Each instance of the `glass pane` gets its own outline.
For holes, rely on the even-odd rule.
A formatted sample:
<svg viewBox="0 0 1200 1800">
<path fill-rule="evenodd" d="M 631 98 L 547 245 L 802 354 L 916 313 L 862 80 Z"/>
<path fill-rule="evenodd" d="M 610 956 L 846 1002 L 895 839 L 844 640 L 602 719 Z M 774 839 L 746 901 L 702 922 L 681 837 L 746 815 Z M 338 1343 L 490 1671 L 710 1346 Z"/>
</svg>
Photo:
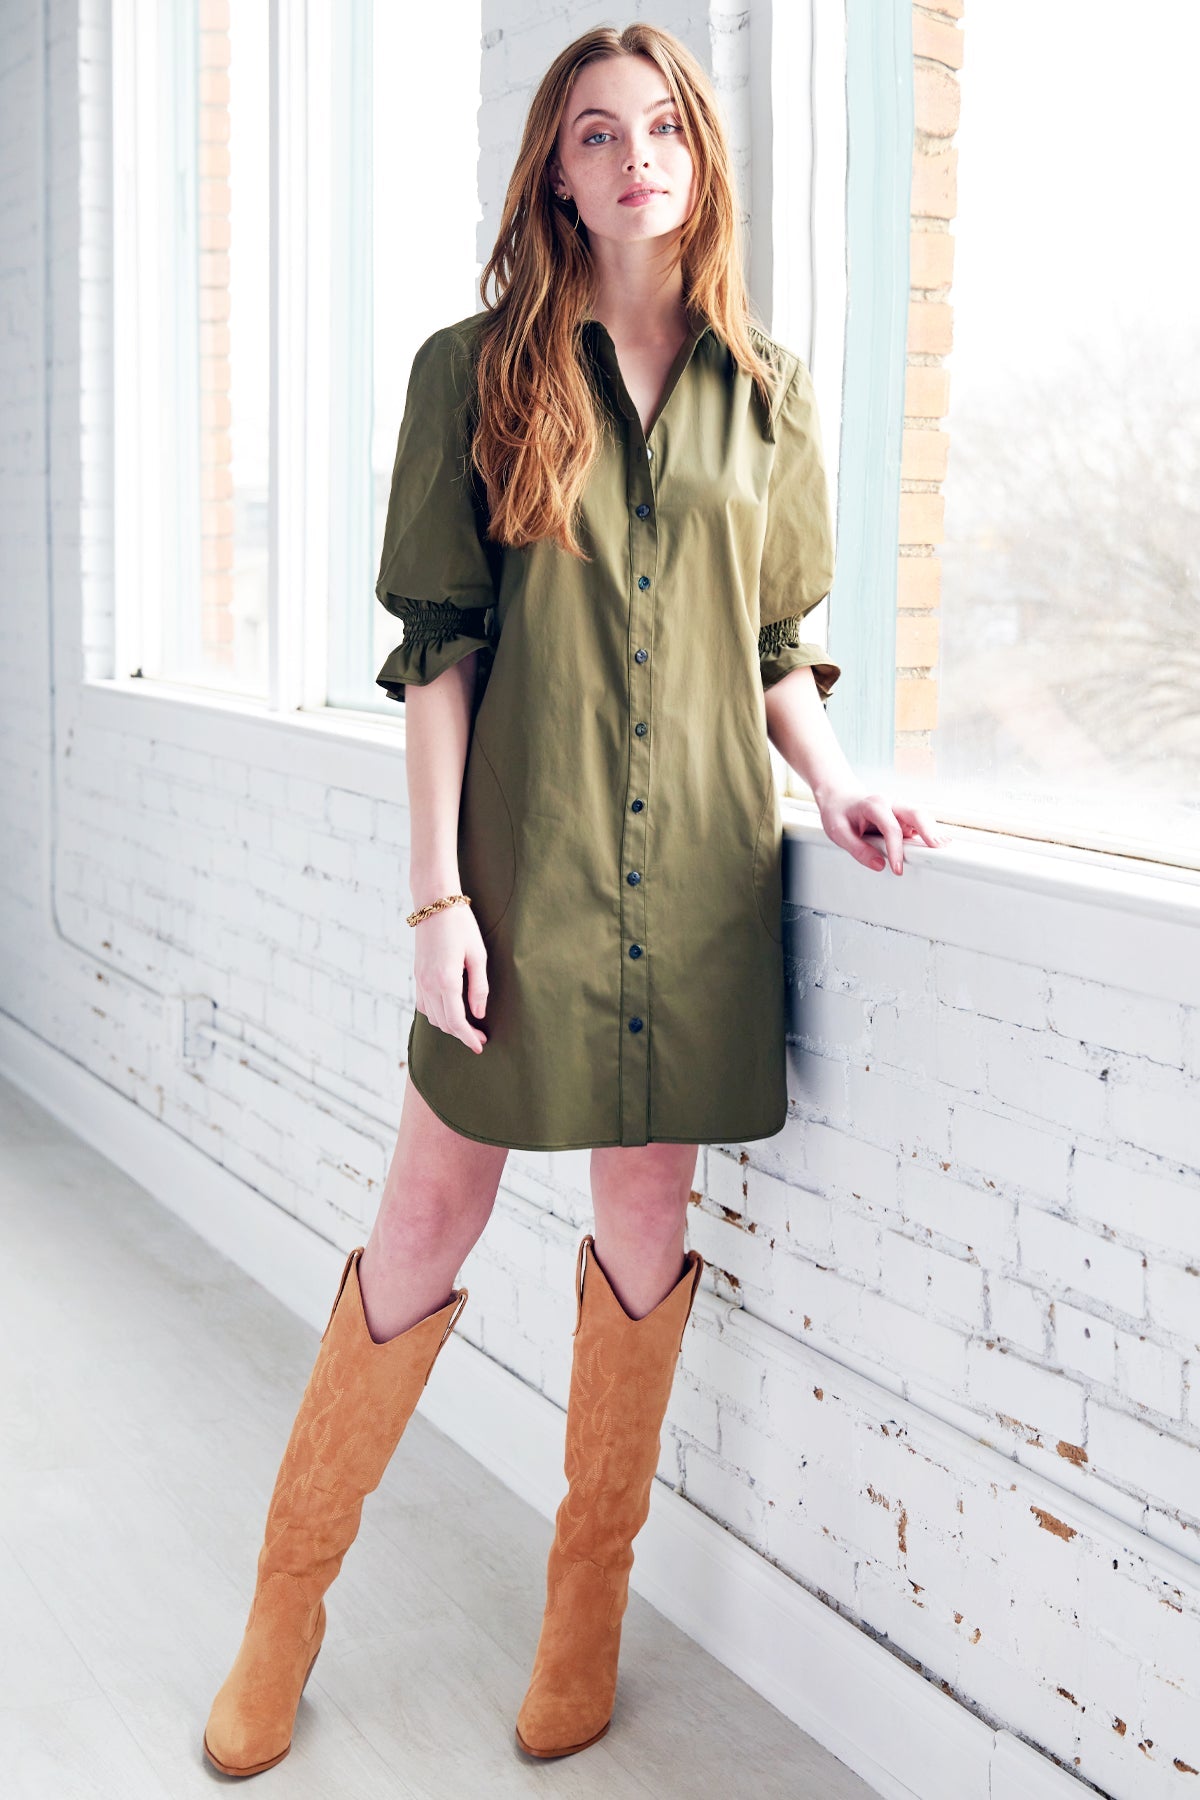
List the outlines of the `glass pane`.
<svg viewBox="0 0 1200 1800">
<path fill-rule="evenodd" d="M 1169 0 L 1159 21 L 1171 54 L 1155 60 L 1153 79 L 1129 79 L 1128 11 L 1109 0 L 1068 0 L 1050 9 L 1031 0 L 971 12 L 962 87 L 955 253 L 940 684 L 933 791 L 943 818 L 973 818 L 1068 841 L 1200 864 L 1200 339 L 1191 278 L 1194 245 L 1171 174 L 1200 166 L 1200 120 L 1192 92 L 1200 51 L 1200 15 L 1182 0 Z"/>
<path fill-rule="evenodd" d="M 184 316 L 177 320 L 174 352 L 178 577 L 162 597 L 161 667 L 145 671 L 172 680 L 258 696 L 267 691 L 269 408 L 269 155 L 268 0 L 246 0 L 229 11 L 229 24 L 205 22 L 205 9 L 180 39 L 180 92 L 195 104 L 179 162 L 193 197 L 178 208 L 176 258 Z"/>
</svg>

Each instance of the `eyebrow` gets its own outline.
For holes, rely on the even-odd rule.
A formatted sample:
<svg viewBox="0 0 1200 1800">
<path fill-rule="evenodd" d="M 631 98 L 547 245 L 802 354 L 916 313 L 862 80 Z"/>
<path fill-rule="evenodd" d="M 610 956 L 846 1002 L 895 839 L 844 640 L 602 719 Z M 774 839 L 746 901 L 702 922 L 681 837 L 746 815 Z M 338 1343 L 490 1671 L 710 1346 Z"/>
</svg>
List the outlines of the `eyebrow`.
<svg viewBox="0 0 1200 1800">
<path fill-rule="evenodd" d="M 572 128 L 585 118 L 592 116 L 600 116 L 615 119 L 619 116 L 608 110 L 594 107 L 585 109 L 578 114 L 572 123 Z M 672 97 L 668 95 L 646 108 L 643 116 L 647 116 L 664 106 L 675 104 Z"/>
</svg>

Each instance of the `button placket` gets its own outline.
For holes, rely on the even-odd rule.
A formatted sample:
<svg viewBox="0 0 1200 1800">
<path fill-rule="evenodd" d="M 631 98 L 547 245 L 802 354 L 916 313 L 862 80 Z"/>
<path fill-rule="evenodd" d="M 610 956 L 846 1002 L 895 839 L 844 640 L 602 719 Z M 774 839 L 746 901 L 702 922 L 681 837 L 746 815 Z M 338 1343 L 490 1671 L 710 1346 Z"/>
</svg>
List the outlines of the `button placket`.
<svg viewBox="0 0 1200 1800">
<path fill-rule="evenodd" d="M 649 967 L 652 944 L 648 935 L 646 886 L 655 873 L 647 867 L 651 762 L 653 751 L 652 671 L 658 570 L 657 508 L 653 485 L 653 461 L 638 420 L 627 416 L 627 501 L 630 511 L 629 553 L 628 752 L 621 918 L 622 933 L 621 1018 L 621 1141 L 644 1142 L 649 1128 Z"/>
</svg>

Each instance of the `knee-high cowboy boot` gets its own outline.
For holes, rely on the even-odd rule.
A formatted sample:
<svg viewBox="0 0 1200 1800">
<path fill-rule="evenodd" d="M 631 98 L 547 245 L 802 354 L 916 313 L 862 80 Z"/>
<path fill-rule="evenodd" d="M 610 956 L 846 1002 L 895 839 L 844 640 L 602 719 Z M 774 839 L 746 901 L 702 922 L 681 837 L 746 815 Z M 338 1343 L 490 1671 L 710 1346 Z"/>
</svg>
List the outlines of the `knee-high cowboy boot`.
<svg viewBox="0 0 1200 1800">
<path fill-rule="evenodd" d="M 325 1633 L 324 1597 L 356 1535 L 365 1496 L 378 1486 L 442 1347 L 459 1316 L 469 1290 L 455 1288 L 448 1303 L 390 1340 L 377 1344 L 367 1327 L 358 1275 L 362 1246 L 350 1252 L 275 1484 L 258 1561 L 256 1587 L 241 1647 L 226 1679 L 214 1699 L 203 1739 L 208 1759 L 226 1775 L 251 1776 L 273 1766 L 288 1753 L 297 1706 Z"/>
<path fill-rule="evenodd" d="M 596 1741 L 608 1728 L 615 1698 L 621 1628 L 633 1560 L 632 1541 L 646 1520 L 660 1449 L 661 1431 L 683 1337 L 705 1262 L 696 1251 L 688 1251 L 679 1281 L 653 1311 L 637 1321 L 627 1316 L 595 1255 L 592 1233 L 581 1241 L 576 1269 L 577 1315 L 566 1431 L 565 1469 L 569 1488 L 558 1508 L 547 1570 L 547 1602 L 530 1682 L 516 1720 L 517 1742 L 526 1753 L 542 1757 L 568 1755 Z"/>
</svg>

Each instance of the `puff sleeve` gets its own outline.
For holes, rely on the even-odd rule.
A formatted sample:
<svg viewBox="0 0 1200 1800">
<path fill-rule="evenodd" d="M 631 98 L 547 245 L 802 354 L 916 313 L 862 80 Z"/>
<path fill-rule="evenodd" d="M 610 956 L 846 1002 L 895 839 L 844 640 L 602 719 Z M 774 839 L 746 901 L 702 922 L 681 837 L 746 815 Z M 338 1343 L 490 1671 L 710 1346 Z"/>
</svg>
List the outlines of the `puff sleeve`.
<svg viewBox="0 0 1200 1800">
<path fill-rule="evenodd" d="M 819 644 L 802 640 L 799 629 L 804 616 L 829 594 L 834 577 L 834 527 L 818 412 L 810 372 L 800 358 L 773 419 L 776 449 L 768 490 L 767 518 L 759 581 L 759 652 L 763 687 L 767 689 L 797 667 L 810 666 L 823 701 L 842 671 Z"/>
<path fill-rule="evenodd" d="M 486 511 L 468 463 L 470 419 L 470 367 L 467 347 L 453 327 L 444 327 L 425 340 L 413 359 L 393 470 L 376 593 L 381 604 L 403 622 L 403 639 L 384 662 L 375 680 L 393 700 L 403 701 L 406 684 L 424 685 L 475 650 L 482 650 L 479 687 L 485 682 L 495 645 L 496 548 L 485 543 Z"/>
</svg>

